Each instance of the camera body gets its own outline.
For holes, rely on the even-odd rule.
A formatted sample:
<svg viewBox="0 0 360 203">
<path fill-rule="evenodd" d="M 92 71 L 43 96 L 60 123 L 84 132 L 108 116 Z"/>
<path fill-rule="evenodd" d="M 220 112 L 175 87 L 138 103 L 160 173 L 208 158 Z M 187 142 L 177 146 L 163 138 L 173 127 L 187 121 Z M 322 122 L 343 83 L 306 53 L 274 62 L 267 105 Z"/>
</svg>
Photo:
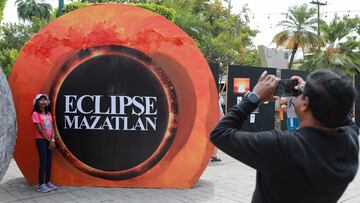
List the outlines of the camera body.
<svg viewBox="0 0 360 203">
<path fill-rule="evenodd" d="M 302 93 L 298 90 L 294 87 L 298 85 L 298 81 L 296 80 L 287 79 L 283 79 L 279 81 L 276 87 L 273 95 L 276 96 L 284 97 L 297 96 L 301 94 Z"/>
</svg>

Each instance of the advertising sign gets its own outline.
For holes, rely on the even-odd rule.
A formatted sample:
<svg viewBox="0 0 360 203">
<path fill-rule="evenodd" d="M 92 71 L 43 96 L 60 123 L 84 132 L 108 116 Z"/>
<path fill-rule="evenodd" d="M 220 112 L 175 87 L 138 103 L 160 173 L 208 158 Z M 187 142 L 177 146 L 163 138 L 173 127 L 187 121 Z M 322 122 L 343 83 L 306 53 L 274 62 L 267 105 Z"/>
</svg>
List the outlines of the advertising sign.
<svg viewBox="0 0 360 203">
<path fill-rule="evenodd" d="M 208 137 L 218 120 L 218 99 L 216 86 L 208 64 L 193 40 L 180 29 L 163 17 L 138 7 L 118 4 L 105 4 L 78 9 L 59 18 L 49 24 L 33 37 L 23 48 L 9 78 L 18 118 L 19 130 L 15 151 L 15 159 L 20 169 L 29 183 L 37 185 L 38 158 L 34 140 L 35 127 L 31 121 L 32 100 L 37 93 L 44 93 L 50 95 L 51 109 L 56 131 L 56 149 L 54 150 L 52 180 L 55 184 L 81 186 L 128 187 L 191 188 L 199 178 L 207 165 L 213 149 Z"/>
</svg>

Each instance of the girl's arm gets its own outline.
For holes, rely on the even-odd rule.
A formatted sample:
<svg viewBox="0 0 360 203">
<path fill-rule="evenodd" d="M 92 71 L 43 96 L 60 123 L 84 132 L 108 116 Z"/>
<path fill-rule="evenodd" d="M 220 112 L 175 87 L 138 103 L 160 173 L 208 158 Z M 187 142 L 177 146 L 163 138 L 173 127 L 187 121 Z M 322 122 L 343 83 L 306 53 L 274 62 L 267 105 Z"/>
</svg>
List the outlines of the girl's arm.
<svg viewBox="0 0 360 203">
<path fill-rule="evenodd" d="M 55 127 L 54 129 L 55 125 L 55 122 L 50 112 L 49 113 L 52 119 L 52 123 L 51 121 L 52 125 L 52 130 L 51 141 L 54 142 L 55 142 Z"/>
<path fill-rule="evenodd" d="M 54 143 L 55 139 L 55 130 L 53 129 L 51 137 L 51 141 L 53 141 Z M 54 126 L 54 125 L 53 124 L 53 126 Z"/>
<path fill-rule="evenodd" d="M 52 150 L 55 148 L 55 132 L 54 128 L 55 124 L 54 120 L 52 118 L 52 126 L 53 124 L 52 130 L 51 141 L 50 142 L 49 149 Z M 51 116 L 51 113 L 50 114 Z"/>
<path fill-rule="evenodd" d="M 39 132 L 41 136 L 45 139 L 50 142 L 51 140 L 50 139 L 41 127 L 40 123 L 34 123 L 36 127 L 36 128 Z"/>
</svg>

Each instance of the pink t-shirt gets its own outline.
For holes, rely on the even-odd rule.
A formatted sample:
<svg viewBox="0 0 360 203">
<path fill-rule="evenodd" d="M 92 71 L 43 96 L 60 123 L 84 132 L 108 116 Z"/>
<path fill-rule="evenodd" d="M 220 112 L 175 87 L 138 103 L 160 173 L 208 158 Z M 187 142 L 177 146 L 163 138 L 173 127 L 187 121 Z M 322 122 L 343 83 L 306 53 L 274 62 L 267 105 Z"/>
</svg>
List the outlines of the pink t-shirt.
<svg viewBox="0 0 360 203">
<path fill-rule="evenodd" d="M 43 129 L 50 139 L 53 133 L 53 124 L 52 126 L 53 120 L 50 112 L 47 113 L 49 114 L 42 113 L 40 114 L 34 111 L 32 114 L 32 119 L 33 123 L 40 123 L 41 128 Z M 44 139 L 43 137 L 38 130 L 36 130 L 35 137 L 37 139 Z"/>
</svg>

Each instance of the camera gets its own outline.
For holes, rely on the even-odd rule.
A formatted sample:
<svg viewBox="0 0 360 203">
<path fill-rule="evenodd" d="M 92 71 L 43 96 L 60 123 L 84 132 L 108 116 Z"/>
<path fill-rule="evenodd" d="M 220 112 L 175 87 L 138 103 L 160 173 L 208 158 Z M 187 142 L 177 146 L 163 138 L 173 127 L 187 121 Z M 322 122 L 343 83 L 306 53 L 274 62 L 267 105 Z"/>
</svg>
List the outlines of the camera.
<svg viewBox="0 0 360 203">
<path fill-rule="evenodd" d="M 279 81 L 276 87 L 273 95 L 275 96 L 286 97 L 293 96 L 297 96 L 301 94 L 301 92 L 300 91 L 295 89 L 295 85 L 296 87 L 298 85 L 298 81 L 296 80 L 287 79 L 283 79 Z"/>
</svg>

